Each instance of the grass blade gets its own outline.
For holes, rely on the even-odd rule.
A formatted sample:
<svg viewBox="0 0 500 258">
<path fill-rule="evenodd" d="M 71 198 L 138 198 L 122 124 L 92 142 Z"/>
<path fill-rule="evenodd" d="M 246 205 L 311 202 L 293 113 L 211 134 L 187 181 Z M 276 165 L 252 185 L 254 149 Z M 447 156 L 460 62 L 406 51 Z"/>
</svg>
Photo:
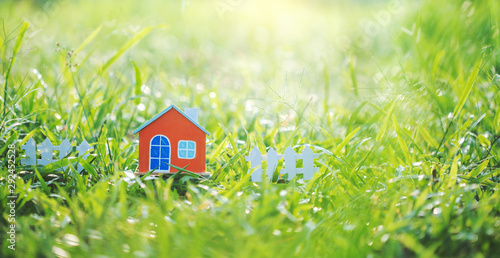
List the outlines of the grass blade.
<svg viewBox="0 0 500 258">
<path fill-rule="evenodd" d="M 476 177 L 485 169 L 489 162 L 489 160 L 485 160 L 478 166 L 469 173 L 469 177 L 471 178 L 475 178 Z"/>
<path fill-rule="evenodd" d="M 389 109 L 387 113 L 381 128 L 377 135 L 376 140 L 377 142 L 381 141 L 384 136 L 386 131 L 393 111 L 398 101 L 396 100 L 395 100 Z"/>
<path fill-rule="evenodd" d="M 404 139 L 402 138 L 401 133 L 402 135 L 401 129 L 398 124 L 395 116 L 394 115 L 392 116 L 395 132 L 396 130 L 398 141 L 403 151 L 407 164 L 411 167 L 412 165 L 412 161 L 411 156 L 406 143 Z"/>
<path fill-rule="evenodd" d="M 475 66 L 466 84 L 466 86 L 459 101 L 455 107 L 453 114 L 454 119 L 458 116 L 470 94 L 470 93 L 478 75 L 480 68 L 481 64 L 480 60 Z"/>
<path fill-rule="evenodd" d="M 424 126 L 420 127 L 420 131 L 419 131 L 421 135 L 424 139 L 431 147 L 436 148 L 439 146 L 439 143 L 431 136 L 429 132 Z"/>
<path fill-rule="evenodd" d="M 136 81 L 134 89 L 134 95 L 137 96 L 141 94 L 141 91 L 142 79 L 140 70 L 134 61 L 132 61 L 132 63 L 134 67 Z M 134 104 L 136 105 L 140 104 L 140 98 L 135 98 L 134 100 Z"/>
<path fill-rule="evenodd" d="M 100 70 L 100 74 L 104 73 L 112 64 L 130 48 L 140 41 L 143 38 L 154 28 L 150 26 L 145 28 L 140 31 L 120 48 L 113 57 L 112 57 L 104 64 Z"/>
<path fill-rule="evenodd" d="M 347 135 L 344 139 L 336 148 L 335 153 L 338 154 L 347 144 L 361 128 L 362 127 L 358 127 L 355 129 Z"/>
<path fill-rule="evenodd" d="M 9 146 L 10 145 L 18 138 L 19 132 L 15 131 L 14 132 L 8 139 L 5 143 L 3 147 L 0 150 L 0 155 L 4 156 L 3 155 L 5 151 L 6 151 Z"/>
<path fill-rule="evenodd" d="M 47 184 L 41 175 L 36 167 L 35 168 L 35 172 L 36 176 L 40 182 L 41 185 L 43 190 L 48 194 L 50 194 L 50 190 L 48 186 L 47 185 Z"/>
<path fill-rule="evenodd" d="M 7 95 L 8 81 L 10 74 L 12 68 L 16 59 L 16 56 L 19 51 L 24 35 L 27 30 L 29 26 L 29 23 L 25 22 L 23 22 L 17 37 L 12 53 L 12 56 L 8 65 L 6 73 L 4 77 L 5 78 L 4 89 L 4 97 L 3 101 L 4 101 L 3 114 L 5 117 L 6 111 Z"/>
<path fill-rule="evenodd" d="M 349 68 L 350 76 L 351 81 L 354 92 L 355 95 L 358 96 L 358 83 L 357 83 L 355 67 L 354 66 L 355 60 L 353 56 L 351 56 L 349 64 Z"/>
<path fill-rule="evenodd" d="M 453 160 L 450 170 L 450 176 L 448 184 L 449 188 L 450 187 L 456 184 L 457 175 L 458 169 L 458 155 L 456 155 Z"/>
<path fill-rule="evenodd" d="M 86 46 L 98 35 L 102 28 L 102 25 L 101 25 L 93 31 L 80 45 L 76 50 L 74 53 L 76 55 L 78 53 Z"/>
</svg>

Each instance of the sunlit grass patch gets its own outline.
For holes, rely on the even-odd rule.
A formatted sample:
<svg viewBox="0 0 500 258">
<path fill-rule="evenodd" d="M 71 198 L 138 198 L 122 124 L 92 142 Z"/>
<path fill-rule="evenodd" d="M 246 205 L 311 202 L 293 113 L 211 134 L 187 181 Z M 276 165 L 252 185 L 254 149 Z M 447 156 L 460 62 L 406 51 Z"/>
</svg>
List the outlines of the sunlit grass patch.
<svg viewBox="0 0 500 258">
<path fill-rule="evenodd" d="M 498 189 L 500 166 L 500 68 L 498 3 L 494 1 L 472 2 L 346 1 L 341 3 L 281 1 L 274 2 L 214 1 L 146 2 L 128 1 L 5 1 L 0 4 L 0 83 L 2 90 L 0 136 L 2 233 L 7 231 L 7 145 L 16 144 L 17 191 L 16 222 L 17 250 L 13 253 L 3 241 L 0 253 L 6 256 L 181 256 L 257 257 L 278 256 L 352 257 L 367 256 L 495 256 L 500 246 L 500 205 Z M 207 179 L 182 176 L 163 180 L 136 176 L 138 143 L 133 130 L 169 105 L 200 108 L 200 122 L 211 134 L 207 141 L 207 169 L 213 176 Z M 320 156 L 314 164 L 320 169 L 309 182 L 300 177 L 276 182 L 251 183 L 246 157 L 255 146 L 263 153 L 271 147 L 281 154 L 290 146 L 298 153 L 307 146 Z M 67 138 L 73 144 L 86 139 L 94 149 L 81 174 L 76 171 L 78 160 L 68 158 L 51 167 L 21 167 L 22 151 L 19 147 L 31 138 L 41 143 L 46 137 L 56 144 Z M 68 165 L 66 172 L 54 169 Z"/>
</svg>

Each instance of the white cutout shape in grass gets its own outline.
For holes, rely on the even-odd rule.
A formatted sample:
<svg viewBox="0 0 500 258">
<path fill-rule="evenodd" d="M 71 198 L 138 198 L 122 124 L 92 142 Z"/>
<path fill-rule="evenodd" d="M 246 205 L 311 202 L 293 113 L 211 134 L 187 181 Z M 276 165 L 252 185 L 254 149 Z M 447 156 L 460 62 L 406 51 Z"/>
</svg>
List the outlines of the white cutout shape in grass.
<svg viewBox="0 0 500 258">
<path fill-rule="evenodd" d="M 285 150 L 284 155 L 278 155 L 276 151 L 272 148 L 270 148 L 266 155 L 262 155 L 257 147 L 254 147 L 251 152 L 250 155 L 245 157 L 245 161 L 250 161 L 250 166 L 249 173 L 253 171 L 251 178 L 253 182 L 262 182 L 262 161 L 267 159 L 267 166 L 266 173 L 267 177 L 271 182 L 272 176 L 277 167 L 279 160 L 284 157 L 284 167 L 280 172 L 281 176 L 288 174 L 288 180 L 293 179 L 298 174 L 303 174 L 303 179 L 308 180 L 312 179 L 319 168 L 314 166 L 314 159 L 318 158 L 318 154 L 314 154 L 310 147 L 306 147 L 301 154 L 296 154 L 293 148 L 289 147 Z M 303 168 L 297 168 L 296 166 L 297 159 L 303 159 Z"/>
<path fill-rule="evenodd" d="M 25 158 L 21 158 L 21 165 L 40 165 L 44 166 L 62 159 L 71 152 L 72 147 L 70 143 L 67 139 L 64 139 L 59 146 L 54 146 L 52 142 L 47 138 L 40 144 L 38 146 L 36 143 L 31 137 L 25 144 L 21 146 L 21 149 L 25 150 Z M 79 156 L 82 156 L 82 159 L 86 160 L 89 155 L 88 151 L 92 149 L 86 140 L 83 140 L 80 145 L 76 146 L 77 151 Z M 54 158 L 53 151 L 59 151 L 59 158 Z M 37 160 L 37 150 L 39 150 L 41 154 L 41 158 Z M 83 169 L 82 165 L 78 164 L 78 172 L 81 172 Z M 66 166 L 61 169 L 65 170 Z"/>
</svg>

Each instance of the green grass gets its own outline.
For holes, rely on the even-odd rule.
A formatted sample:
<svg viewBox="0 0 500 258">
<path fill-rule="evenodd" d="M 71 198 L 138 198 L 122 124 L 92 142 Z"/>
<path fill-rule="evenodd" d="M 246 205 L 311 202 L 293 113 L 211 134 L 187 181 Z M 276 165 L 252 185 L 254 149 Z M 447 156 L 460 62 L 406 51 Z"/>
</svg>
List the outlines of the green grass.
<svg viewBox="0 0 500 258">
<path fill-rule="evenodd" d="M 163 1 L 28 1 L 1 1 L 0 8 L 0 83 L 2 90 L 0 136 L 1 256 L 36 257 L 54 256 L 89 257 L 291 257 L 457 256 L 492 257 L 500 254 L 500 35 L 499 2 L 494 0 L 476 1 L 340 1 L 334 4 L 323 1 L 180 1 L 176 4 Z M 207 143 L 207 166 L 213 177 L 201 180 L 186 176 L 161 181 L 127 177 L 124 172 L 137 170 L 137 138 L 131 131 L 169 105 L 201 108 L 200 122 L 211 134 Z M 289 145 L 299 151 L 309 144 L 320 155 L 315 164 L 320 168 L 313 180 L 304 182 L 300 177 L 286 183 L 251 183 L 247 171 L 249 166 L 244 158 L 255 145 L 262 150 L 271 146 L 281 154 Z M 39 143 L 46 137 L 58 144 L 66 137 L 74 144 L 86 139 L 95 149 L 82 174 L 75 173 L 76 160 L 69 158 L 45 167 L 27 168 L 20 165 L 21 146 L 30 136 Z M 16 251 L 11 251 L 5 238 L 8 227 L 7 147 L 16 140 L 17 162 Z M 56 171 L 56 167 L 70 164 L 66 171 Z"/>
</svg>

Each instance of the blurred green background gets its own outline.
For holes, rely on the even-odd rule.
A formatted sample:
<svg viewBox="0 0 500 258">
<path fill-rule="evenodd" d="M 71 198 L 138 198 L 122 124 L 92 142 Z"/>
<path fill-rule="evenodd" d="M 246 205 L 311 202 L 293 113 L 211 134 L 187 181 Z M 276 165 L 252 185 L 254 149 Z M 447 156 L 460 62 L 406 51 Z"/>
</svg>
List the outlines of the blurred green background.
<svg viewBox="0 0 500 258">
<path fill-rule="evenodd" d="M 495 256 L 500 250 L 500 197 L 498 193 L 500 141 L 500 63 L 499 2 L 494 0 L 476 1 L 301 1 L 295 0 L 261 1 L 225 0 L 193 1 L 34 1 L 0 1 L 0 78 L 2 105 L 0 135 L 2 232 L 7 231 L 7 145 L 16 143 L 17 250 L 11 252 L 6 241 L 2 242 L 2 256 L 55 256 L 150 257 L 155 256 L 278 257 L 471 256 Z M 137 138 L 131 131 L 170 105 L 201 108 L 200 123 L 212 134 L 207 141 L 207 170 L 213 174 L 210 179 L 194 179 L 189 176 L 156 181 L 126 175 L 124 171 L 137 171 Z M 271 146 L 280 154 L 290 145 L 298 152 L 310 145 L 319 156 L 315 164 L 321 169 L 311 182 L 298 177 L 288 182 L 251 184 L 245 159 L 255 145 L 263 152 Z M 75 160 L 65 158 L 57 165 L 34 168 L 19 164 L 24 152 L 19 148 L 31 137 L 39 143 L 47 137 L 56 145 L 66 138 L 75 146 L 85 138 L 95 149 L 81 174 L 75 172 Z M 71 164 L 65 171 L 55 169 Z"/>
</svg>

